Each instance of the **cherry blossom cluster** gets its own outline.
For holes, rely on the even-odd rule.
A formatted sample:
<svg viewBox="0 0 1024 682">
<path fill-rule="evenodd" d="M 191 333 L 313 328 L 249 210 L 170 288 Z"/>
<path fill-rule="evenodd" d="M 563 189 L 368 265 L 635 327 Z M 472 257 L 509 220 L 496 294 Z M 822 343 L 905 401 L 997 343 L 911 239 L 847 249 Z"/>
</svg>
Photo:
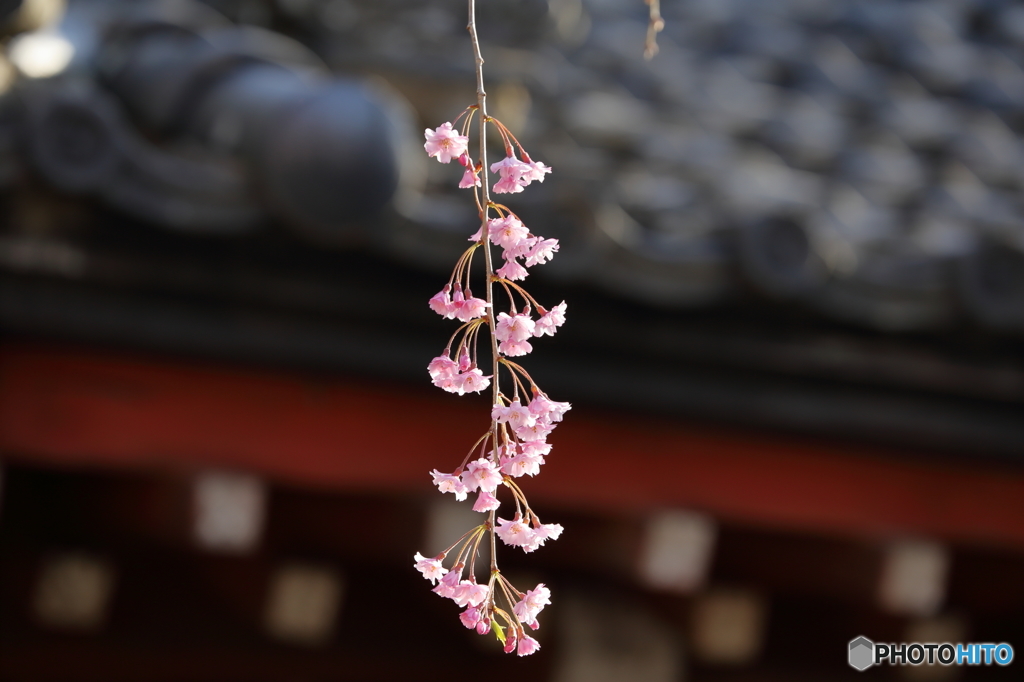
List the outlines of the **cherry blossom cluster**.
<svg viewBox="0 0 1024 682">
<path fill-rule="evenodd" d="M 490 166 L 491 172 L 499 175 L 499 179 L 493 187 L 494 193 L 518 193 L 534 181 L 543 182 L 545 175 L 551 172 L 551 168 L 540 162 L 534 162 L 520 146 L 521 159 L 516 157 L 513 145 L 518 143 L 505 126 L 495 119 L 490 119 L 488 123 L 494 123 L 498 128 L 505 142 L 506 157 Z M 479 175 L 483 164 L 473 163 L 468 151 L 469 137 L 456 131 L 450 121 L 433 130 L 427 129 L 425 133 L 426 140 L 425 147 L 429 157 L 437 158 L 439 162 L 447 164 L 455 158 L 466 170 L 459 183 L 460 188 L 480 187 L 482 184 Z M 468 129 L 468 118 L 463 131 Z"/>
<path fill-rule="evenodd" d="M 462 501 L 474 494 L 472 510 L 485 514 L 484 520 L 435 557 L 415 556 L 415 568 L 435 586 L 432 591 L 462 607 L 461 623 L 481 634 L 494 633 L 506 651 L 528 656 L 541 647 L 525 630 L 539 628 L 538 615 L 550 601 L 550 591 L 543 583 L 525 592 L 516 588 L 502 573 L 497 564 L 497 542 L 532 553 L 564 531 L 558 523 L 542 523 L 519 484 L 525 476 L 537 476 L 552 448 L 547 439 L 571 405 L 550 399 L 518 362 L 511 360 L 531 353 L 535 339 L 553 335 L 565 322 L 566 302 L 545 308 L 520 284 L 534 267 L 550 261 L 559 249 L 558 240 L 535 235 L 509 207 L 491 201 L 490 194 L 518 194 L 535 181 L 542 183 L 552 168 L 532 159 L 502 122 L 486 114 L 479 46 L 475 33 L 474 2 L 470 1 L 470 31 L 477 57 L 478 101 L 453 121 L 425 131 L 425 152 L 443 164 L 457 161 L 464 170 L 458 187 L 472 190 L 479 217 L 479 229 L 468 238 L 472 245 L 460 256 L 446 285 L 427 302 L 435 314 L 460 323 L 442 353 L 429 362 L 428 372 L 435 387 L 460 395 L 491 389 L 492 396 L 488 427 L 452 472 L 430 471 L 437 489 Z M 493 125 L 504 143 L 505 158 L 487 166 L 484 126 Z M 489 580 L 477 583 L 476 560 L 484 541 L 490 546 Z M 474 296 L 470 286 L 474 257 L 480 253 L 483 261 L 482 297 Z M 479 154 L 476 159 L 469 150 L 471 124 L 479 113 Z M 498 384 L 502 376 L 510 382 L 507 390 Z M 491 187 L 488 170 L 498 178 Z M 502 263 L 496 266 L 498 248 Z"/>
<path fill-rule="evenodd" d="M 463 579 L 463 571 L 466 567 L 463 562 L 456 563 L 450 571 L 442 566 L 442 557 L 427 558 L 418 553 L 414 556 L 416 568 L 435 586 L 432 592 L 453 600 L 459 606 L 465 609 L 460 615 L 460 620 L 464 626 L 484 635 L 493 631 L 502 642 L 506 653 L 516 651 L 519 656 L 532 654 L 541 647 L 537 640 L 526 634 L 524 625 L 536 630 L 539 626 L 537 616 L 550 601 L 550 590 L 542 583 L 524 593 L 517 590 L 500 572 L 496 572 L 488 586 L 478 584 L 471 573 L 468 579 Z M 493 592 L 497 588 L 512 606 L 510 614 L 494 606 Z M 470 531 L 471 536 L 480 537 L 486 531 L 483 525 Z M 499 612 L 508 626 L 501 626 L 495 617 L 495 612 Z"/>
</svg>

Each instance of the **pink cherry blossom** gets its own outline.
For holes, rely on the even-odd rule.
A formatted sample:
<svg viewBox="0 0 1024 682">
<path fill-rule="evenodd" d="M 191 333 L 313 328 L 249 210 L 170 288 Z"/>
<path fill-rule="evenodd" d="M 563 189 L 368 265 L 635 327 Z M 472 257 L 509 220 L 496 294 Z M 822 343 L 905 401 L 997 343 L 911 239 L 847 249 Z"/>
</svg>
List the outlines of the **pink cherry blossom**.
<svg viewBox="0 0 1024 682">
<path fill-rule="evenodd" d="M 488 234 L 492 243 L 506 250 L 512 250 L 523 240 L 529 238 L 529 231 L 517 217 L 509 215 L 503 218 L 491 219 L 488 223 Z"/>
<path fill-rule="evenodd" d="M 464 565 L 460 563 L 456 565 L 447 573 L 441 578 L 436 587 L 431 591 L 445 598 L 452 598 L 456 589 L 460 584 L 462 572 Z"/>
<path fill-rule="evenodd" d="M 543 456 L 550 453 L 552 446 L 548 443 L 544 441 L 526 441 L 520 444 L 522 453 L 532 456 Z"/>
<path fill-rule="evenodd" d="M 454 316 L 461 321 L 466 322 L 476 318 L 484 316 L 490 304 L 483 299 L 472 297 L 464 300 L 458 310 L 455 311 Z"/>
<path fill-rule="evenodd" d="M 540 470 L 540 465 L 544 464 L 544 459 L 542 455 L 524 452 L 512 457 L 502 457 L 502 464 L 501 471 L 506 474 L 513 477 L 519 477 L 525 475 L 536 476 Z"/>
<path fill-rule="evenodd" d="M 498 509 L 500 503 L 496 497 L 491 493 L 485 491 L 479 493 L 477 499 L 472 508 L 475 512 L 485 512 Z M 504 471 L 504 467 L 500 470 Z"/>
<path fill-rule="evenodd" d="M 449 307 L 450 313 L 450 317 L 453 318 L 458 316 L 465 303 L 465 296 L 460 285 L 457 283 L 452 294 L 452 301 Z"/>
<path fill-rule="evenodd" d="M 494 184 L 493 188 L 494 194 L 511 193 L 519 193 L 523 191 L 523 187 L 514 176 L 505 176 L 500 179 Z"/>
<path fill-rule="evenodd" d="M 494 405 L 492 409 L 492 418 L 501 423 L 507 423 L 510 427 L 514 429 L 524 425 L 533 424 L 536 419 L 527 406 L 522 405 L 519 399 L 515 398 L 507 407 L 500 404 Z"/>
<path fill-rule="evenodd" d="M 483 185 L 480 178 L 475 170 L 468 168 L 465 171 L 463 176 L 459 183 L 458 187 L 463 189 L 476 186 L 478 187 Z"/>
<path fill-rule="evenodd" d="M 473 580 L 466 580 L 461 582 L 454 592 L 452 598 L 461 607 L 471 606 L 475 607 L 480 605 L 486 598 L 488 594 L 488 586 L 478 584 Z"/>
<path fill-rule="evenodd" d="M 513 258 L 506 261 L 505 265 L 495 271 L 498 276 L 507 280 L 516 281 L 525 279 L 528 274 L 527 269 L 520 264 L 517 260 Z"/>
<path fill-rule="evenodd" d="M 438 488 L 441 493 L 453 493 L 458 501 L 462 501 L 466 499 L 469 491 L 464 483 L 457 475 L 442 473 L 435 469 L 431 473 L 433 478 L 433 482 Z"/>
<path fill-rule="evenodd" d="M 533 170 L 530 165 L 523 162 L 513 156 L 509 156 L 491 165 L 491 171 L 499 173 L 500 179 L 494 186 L 495 193 L 517 193 L 522 192 L 525 185 L 529 184 L 530 180 L 524 180 L 524 175 L 532 174 Z"/>
<path fill-rule="evenodd" d="M 544 422 L 533 420 L 532 423 L 523 424 L 514 429 L 516 436 L 525 441 L 543 441 L 556 426 L 548 422 Z"/>
<path fill-rule="evenodd" d="M 477 393 L 487 388 L 490 384 L 491 375 L 484 376 L 482 372 L 478 367 L 456 376 L 455 380 L 460 382 L 459 386 L 464 393 Z"/>
<path fill-rule="evenodd" d="M 523 475 L 521 469 L 517 469 L 516 466 L 519 455 L 513 456 L 501 456 L 501 472 L 514 478 Z"/>
<path fill-rule="evenodd" d="M 539 454 L 524 452 L 517 456 L 521 465 L 523 475 L 536 476 L 540 471 L 540 466 L 545 463 L 544 456 Z"/>
<path fill-rule="evenodd" d="M 543 182 L 545 175 L 551 172 L 551 168 L 540 162 L 525 161 L 528 157 L 524 153 L 524 158 L 522 162 L 514 156 L 509 156 L 491 165 L 492 172 L 499 173 L 501 179 L 496 183 L 494 188 L 496 193 L 516 193 L 520 192 L 533 181 Z"/>
<path fill-rule="evenodd" d="M 563 325 L 565 321 L 565 313 L 567 305 L 564 301 L 555 306 L 545 314 L 536 322 L 533 334 L 538 337 L 545 334 L 553 336 L 557 328 Z"/>
<path fill-rule="evenodd" d="M 493 493 L 501 483 L 502 479 L 500 472 L 495 464 L 484 458 L 481 458 L 467 464 L 463 477 L 467 490 L 471 492 L 479 488 L 483 492 Z"/>
<path fill-rule="evenodd" d="M 540 239 L 538 237 L 530 236 L 516 242 L 513 248 L 503 250 L 502 257 L 506 260 L 510 260 L 514 258 L 520 259 L 526 257 Z"/>
<path fill-rule="evenodd" d="M 477 622 L 476 627 L 476 632 L 481 635 L 487 635 L 490 631 L 491 627 L 489 619 L 485 617 L 481 617 L 481 619 Z"/>
<path fill-rule="evenodd" d="M 511 628 L 506 633 L 505 644 L 503 648 L 504 653 L 510 653 L 515 650 L 517 641 L 517 634 L 515 629 Z"/>
<path fill-rule="evenodd" d="M 533 181 L 543 182 L 546 174 L 550 173 L 552 169 L 541 162 L 528 162 L 527 164 L 530 170 L 524 173 L 522 177 L 524 186 Z"/>
<path fill-rule="evenodd" d="M 559 524 L 543 524 L 532 530 L 532 534 L 529 542 L 523 546 L 524 551 L 528 553 L 534 551 L 543 545 L 548 539 L 555 540 L 560 536 L 563 531 L 563 527 Z"/>
<path fill-rule="evenodd" d="M 517 655 L 522 656 L 529 655 L 539 650 L 541 647 L 537 640 L 527 635 L 522 634 L 518 641 L 517 650 Z"/>
<path fill-rule="evenodd" d="M 545 263 L 553 258 L 554 253 L 559 250 L 559 243 L 557 239 L 543 239 L 537 241 L 526 256 L 525 265 L 529 267 Z"/>
<path fill-rule="evenodd" d="M 453 313 L 452 308 L 452 303 L 447 285 L 442 291 L 434 295 L 428 302 L 430 307 L 433 311 L 447 319 L 451 318 Z"/>
<path fill-rule="evenodd" d="M 526 341 L 515 341 L 510 339 L 499 343 L 499 352 L 505 356 L 512 357 L 522 356 L 532 352 L 532 345 Z"/>
<path fill-rule="evenodd" d="M 498 519 L 498 527 L 494 530 L 506 545 L 513 546 L 524 546 L 530 544 L 533 538 L 533 530 L 518 517 L 514 520 Z"/>
<path fill-rule="evenodd" d="M 421 572 L 424 577 L 434 583 L 448 572 L 447 569 L 442 568 L 441 560 L 436 557 L 431 558 L 423 557 L 420 553 L 416 553 L 414 567 Z"/>
<path fill-rule="evenodd" d="M 492 173 L 498 173 L 503 177 L 510 176 L 514 177 L 517 181 L 525 174 L 532 172 L 530 165 L 521 161 L 513 155 L 504 158 L 492 164 L 490 168 Z"/>
<path fill-rule="evenodd" d="M 433 379 L 444 376 L 451 376 L 457 371 L 458 367 L 456 363 L 448 355 L 444 355 L 434 358 L 428 365 L 428 372 Z"/>
<path fill-rule="evenodd" d="M 495 332 L 495 335 L 499 341 L 505 341 L 510 340 L 520 342 L 525 341 L 534 334 L 535 327 L 535 323 L 529 316 L 520 314 L 511 316 L 503 312 L 498 315 L 498 321 Z"/>
<path fill-rule="evenodd" d="M 429 157 L 436 157 L 440 163 L 449 163 L 453 158 L 457 158 L 468 151 L 468 137 L 461 135 L 454 130 L 450 122 L 446 122 L 435 130 L 425 129 L 426 142 L 424 147 Z"/>
<path fill-rule="evenodd" d="M 524 624 L 530 625 L 536 629 L 536 618 L 545 605 L 550 604 L 550 590 L 542 583 L 532 590 L 527 591 L 524 595 L 522 600 L 516 603 L 513 608 L 514 613 L 520 620 Z"/>
<path fill-rule="evenodd" d="M 537 393 L 529 405 L 530 411 L 539 421 L 550 422 L 560 422 L 565 412 L 571 410 L 571 404 L 567 402 L 559 402 L 551 401 L 544 393 Z"/>
<path fill-rule="evenodd" d="M 561 326 L 565 321 L 565 314 L 567 307 L 567 303 L 564 301 L 553 307 L 550 311 L 545 314 L 545 317 L 549 317 L 556 326 Z"/>
<path fill-rule="evenodd" d="M 443 374 L 434 378 L 431 383 L 447 392 L 463 395 L 464 391 L 462 387 L 462 380 L 457 374 Z"/>
<path fill-rule="evenodd" d="M 533 590 L 528 590 L 523 599 L 535 616 L 542 610 L 545 605 L 549 605 L 551 592 L 543 583 L 539 583 Z"/>
<path fill-rule="evenodd" d="M 477 626 L 480 621 L 481 616 L 479 610 L 475 607 L 470 607 L 460 614 L 460 620 L 466 628 L 473 629 Z"/>
</svg>

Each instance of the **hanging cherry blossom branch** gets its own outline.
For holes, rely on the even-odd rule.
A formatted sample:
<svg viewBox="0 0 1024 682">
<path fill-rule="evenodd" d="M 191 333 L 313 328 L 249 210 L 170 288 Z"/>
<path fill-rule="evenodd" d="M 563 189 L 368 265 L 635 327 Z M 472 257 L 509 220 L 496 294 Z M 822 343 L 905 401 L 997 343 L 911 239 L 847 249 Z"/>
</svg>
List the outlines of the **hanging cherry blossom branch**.
<svg viewBox="0 0 1024 682">
<path fill-rule="evenodd" d="M 454 120 L 425 131 L 425 151 L 443 164 L 456 159 L 465 170 L 458 187 L 473 190 L 481 226 L 469 239 L 473 244 L 460 256 L 446 285 L 429 302 L 430 308 L 445 318 L 461 322 L 442 353 L 427 365 L 434 386 L 460 395 L 492 388 L 492 406 L 488 428 L 475 442 L 452 473 L 430 472 L 440 492 L 454 494 L 457 501 L 465 501 L 469 493 L 478 493 L 472 510 L 487 514 L 486 519 L 433 558 L 415 554 L 415 567 L 436 586 L 432 591 L 462 606 L 461 623 L 483 635 L 493 632 L 509 654 L 514 650 L 521 656 L 533 653 L 541 646 L 524 628 L 538 629 L 537 615 L 550 601 L 550 591 L 543 583 L 523 593 L 501 573 L 497 559 L 497 541 L 531 552 L 563 533 L 561 524 L 543 524 L 516 479 L 538 474 L 552 448 L 546 438 L 570 408 L 569 403 L 551 401 L 522 366 L 508 358 L 526 355 L 533 350 L 529 339 L 553 335 L 565 320 L 565 301 L 546 310 L 518 282 L 528 277 L 528 268 L 548 262 L 559 249 L 558 241 L 532 234 L 511 209 L 492 200 L 488 169 L 500 177 L 493 187 L 494 194 L 518 194 L 535 181 L 542 182 L 551 168 L 532 160 L 507 126 L 487 114 L 482 55 L 476 29 L 475 0 L 468 0 L 468 25 L 475 61 L 477 100 Z M 493 125 L 504 145 L 505 157 L 488 167 L 485 126 Z M 484 299 L 474 297 L 470 285 L 474 253 L 483 249 Z M 475 561 L 485 536 L 491 548 L 488 583 L 476 583 Z M 491 375 L 484 375 L 478 363 L 478 348 L 481 332 L 488 336 Z M 498 488 L 507 489 L 514 509 L 511 520 L 498 517 Z M 476 116 L 479 147 L 476 161 L 469 154 L 469 136 Z M 501 247 L 504 264 L 495 270 L 491 246 Z M 509 308 L 494 316 L 500 291 Z M 499 383 L 503 369 L 510 381 L 510 392 L 503 391 Z"/>
</svg>

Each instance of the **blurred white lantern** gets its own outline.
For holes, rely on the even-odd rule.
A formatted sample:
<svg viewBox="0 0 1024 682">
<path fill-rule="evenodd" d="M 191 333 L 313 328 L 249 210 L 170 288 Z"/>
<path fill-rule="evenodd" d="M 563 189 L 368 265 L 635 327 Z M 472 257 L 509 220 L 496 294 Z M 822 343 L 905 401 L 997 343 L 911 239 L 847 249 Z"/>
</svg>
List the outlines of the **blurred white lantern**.
<svg viewBox="0 0 1024 682">
<path fill-rule="evenodd" d="M 678 511 L 669 511 L 652 516 L 648 521 L 638 566 L 641 579 L 650 587 L 682 593 L 689 592 L 700 587 L 704 582 L 710 566 L 716 535 L 716 523 L 710 518 L 700 514 Z"/>
<path fill-rule="evenodd" d="M 937 612 L 945 597 L 949 557 L 947 550 L 938 543 L 923 541 L 904 541 L 892 545 L 887 549 L 884 559 L 879 592 L 881 606 L 890 613 L 904 615 L 929 616 Z"/>
<path fill-rule="evenodd" d="M 719 589 L 699 595 L 695 600 L 691 612 L 691 632 L 695 656 L 709 663 L 724 665 L 741 665 L 753 661 L 760 652 L 763 644 L 767 613 L 767 604 L 759 594 L 746 590 L 730 590 Z"/>
<path fill-rule="evenodd" d="M 43 563 L 36 583 L 33 603 L 33 613 L 39 623 L 52 628 L 90 631 L 100 629 L 106 620 L 115 581 L 114 571 L 110 563 L 99 558 L 85 553 L 68 553 L 51 557 Z"/>
<path fill-rule="evenodd" d="M 272 636 L 294 643 L 309 645 L 319 644 L 328 639 L 333 631 L 342 591 L 342 583 L 338 574 L 330 568 L 301 564 L 291 564 L 278 569 L 272 577 L 265 612 L 265 627 Z"/>
<path fill-rule="evenodd" d="M 241 553 L 254 549 L 259 542 L 265 520 L 266 490 L 262 481 L 254 476 L 242 474 L 221 472 L 206 472 L 195 479 L 193 493 L 195 538 L 200 545 L 214 551 Z"/>
<path fill-rule="evenodd" d="M 560 635 L 558 653 L 553 679 L 557 682 L 681 682 L 684 674 L 684 664 L 677 635 L 672 628 L 654 616 L 641 604 L 599 593 L 559 592 L 557 606 L 558 626 Z"/>
<path fill-rule="evenodd" d="M 968 642 L 967 624 L 962 617 L 951 615 L 913 619 L 908 624 L 902 639 L 904 642 L 949 643 Z M 903 677 L 909 680 L 933 681 L 937 682 L 957 679 L 963 671 L 963 666 L 946 665 L 936 662 L 930 665 L 926 662 L 920 665 L 901 666 L 900 672 Z"/>
</svg>

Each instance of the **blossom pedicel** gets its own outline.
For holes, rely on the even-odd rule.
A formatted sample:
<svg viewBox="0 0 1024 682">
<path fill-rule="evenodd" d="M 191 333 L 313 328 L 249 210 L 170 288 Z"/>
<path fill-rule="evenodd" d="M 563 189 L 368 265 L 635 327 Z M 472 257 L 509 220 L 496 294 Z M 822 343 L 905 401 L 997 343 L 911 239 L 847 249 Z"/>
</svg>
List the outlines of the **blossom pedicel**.
<svg viewBox="0 0 1024 682">
<path fill-rule="evenodd" d="M 432 591 L 464 608 L 459 617 L 464 626 L 484 635 L 494 632 L 506 652 L 524 656 L 539 650 L 540 644 L 525 631 L 539 628 L 538 614 L 550 600 L 550 591 L 543 583 L 523 593 L 503 575 L 497 564 L 497 540 L 530 553 L 563 533 L 561 524 L 543 524 L 515 479 L 538 475 L 552 447 L 546 440 L 571 405 L 550 400 L 521 365 L 508 358 L 529 354 L 533 349 L 529 339 L 553 335 L 565 321 L 565 301 L 547 310 L 517 282 L 526 279 L 529 269 L 550 261 L 558 250 L 558 240 L 535 235 L 509 207 L 490 200 L 492 193 L 520 193 L 534 181 L 542 182 L 552 168 L 532 160 L 506 126 L 486 113 L 480 50 L 475 28 L 475 2 L 469 1 L 469 29 L 476 58 L 477 101 L 452 122 L 425 131 L 425 152 L 443 164 L 455 159 L 465 169 L 458 187 L 472 190 L 479 217 L 479 228 L 470 238 L 471 246 L 460 256 L 446 285 L 427 304 L 439 316 L 461 322 L 441 355 L 430 361 L 427 369 L 434 386 L 459 395 L 492 389 L 491 413 L 487 428 L 452 472 L 430 471 L 440 493 L 452 493 L 459 502 L 476 493 L 472 509 L 487 516 L 436 557 L 414 556 L 415 566 L 434 586 Z M 483 126 L 493 124 L 504 144 L 505 158 L 488 166 Z M 482 250 L 484 298 L 473 297 L 470 287 L 473 257 Z M 488 541 L 491 555 L 487 583 L 476 583 L 476 560 L 482 542 Z M 477 160 L 469 154 L 470 124 L 479 113 Z M 487 376 L 478 364 L 481 335 L 489 365 Z M 502 249 L 503 266 L 495 268 L 492 246 Z M 499 177 L 491 188 L 488 169 Z M 503 373 L 510 386 L 504 390 L 499 382 Z M 451 558 L 451 568 L 442 565 Z"/>
</svg>

